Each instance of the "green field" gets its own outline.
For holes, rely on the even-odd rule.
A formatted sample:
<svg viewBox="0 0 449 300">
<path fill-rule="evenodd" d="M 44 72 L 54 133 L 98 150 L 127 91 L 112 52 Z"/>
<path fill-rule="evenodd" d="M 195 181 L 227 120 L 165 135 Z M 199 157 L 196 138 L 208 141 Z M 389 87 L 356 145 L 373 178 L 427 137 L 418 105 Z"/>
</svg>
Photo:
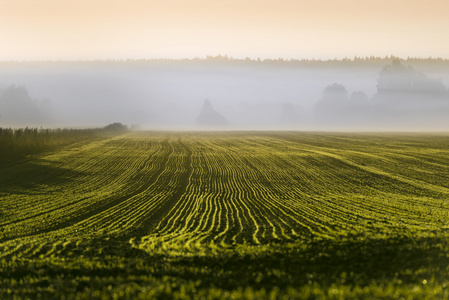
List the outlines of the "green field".
<svg viewBox="0 0 449 300">
<path fill-rule="evenodd" d="M 197 133 L 135 132 L 109 137 L 97 137 L 20 159 L 0 161 L 0 298 L 60 299 L 159 298 L 254 299 L 327 298 L 336 299 L 361 298 L 448 299 L 449 292 L 449 134 L 386 134 L 263 132 L 209 132 Z"/>
</svg>

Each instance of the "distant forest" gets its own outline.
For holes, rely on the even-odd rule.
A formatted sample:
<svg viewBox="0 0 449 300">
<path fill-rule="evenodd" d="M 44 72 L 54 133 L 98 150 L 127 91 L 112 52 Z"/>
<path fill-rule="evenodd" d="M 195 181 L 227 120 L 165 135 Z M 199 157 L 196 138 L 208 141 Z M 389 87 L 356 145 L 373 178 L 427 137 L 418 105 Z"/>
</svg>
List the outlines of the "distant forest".
<svg viewBox="0 0 449 300">
<path fill-rule="evenodd" d="M 367 57 L 358 57 L 338 59 L 286 59 L 282 58 L 274 59 L 260 59 L 262 58 L 253 59 L 248 57 L 244 59 L 229 57 L 226 55 L 219 55 L 215 56 L 208 56 L 205 58 L 194 57 L 196 58 L 171 59 L 167 58 L 151 59 L 138 59 L 116 60 L 112 59 L 102 60 L 48 61 L 0 61 L 0 65 L 21 64 L 103 64 L 146 64 L 150 65 L 159 64 L 213 64 L 246 65 L 262 65 L 267 66 L 271 65 L 275 66 L 294 67 L 300 66 L 303 67 L 317 67 L 321 66 L 325 67 L 329 67 L 361 66 L 365 67 L 370 65 L 375 66 L 383 66 L 390 63 L 394 60 L 398 60 L 402 62 L 416 66 L 423 64 L 428 66 L 443 67 L 449 67 L 449 59 L 438 58 L 428 57 L 430 58 L 411 57 L 403 58 L 392 55 L 383 57 L 377 57 L 373 56 Z"/>
</svg>

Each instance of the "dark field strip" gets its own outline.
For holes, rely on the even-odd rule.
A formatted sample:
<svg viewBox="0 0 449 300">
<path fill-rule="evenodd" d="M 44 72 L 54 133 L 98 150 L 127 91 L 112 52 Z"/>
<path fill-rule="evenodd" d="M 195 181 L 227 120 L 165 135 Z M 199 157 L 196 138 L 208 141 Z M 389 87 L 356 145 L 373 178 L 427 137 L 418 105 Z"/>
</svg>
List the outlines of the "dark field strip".
<svg viewBox="0 0 449 300">
<path fill-rule="evenodd" d="M 137 132 L 64 147 L 54 151 L 5 164 L 0 167 L 0 298 L 80 298 L 192 298 L 277 298 L 281 297 L 312 298 L 383 298 L 391 295 L 395 298 L 447 298 L 449 294 L 449 137 L 443 134 L 376 134 L 268 132 L 205 132 L 199 133 Z"/>
</svg>

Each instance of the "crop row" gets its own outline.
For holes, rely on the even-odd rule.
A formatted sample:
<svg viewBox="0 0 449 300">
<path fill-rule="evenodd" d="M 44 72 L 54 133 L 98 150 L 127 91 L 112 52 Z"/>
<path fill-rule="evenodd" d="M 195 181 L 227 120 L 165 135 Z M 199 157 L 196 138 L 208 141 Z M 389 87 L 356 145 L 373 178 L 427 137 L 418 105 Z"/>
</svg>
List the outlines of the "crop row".
<svg viewBox="0 0 449 300">
<path fill-rule="evenodd" d="M 449 224 L 449 189 L 447 185 L 449 154 L 444 137 L 412 136 L 305 133 L 154 133 L 134 133 L 72 146 L 9 166 L 1 171 L 0 244 L 2 256 L 7 257 L 20 253 L 33 256 L 40 255 L 49 256 L 76 248 L 83 239 L 107 236 L 111 238 L 130 240 L 133 245 L 145 250 L 173 251 L 178 248 L 184 251 L 233 247 L 237 245 L 254 245 L 278 242 L 347 236 L 378 235 L 447 229 Z"/>
</svg>

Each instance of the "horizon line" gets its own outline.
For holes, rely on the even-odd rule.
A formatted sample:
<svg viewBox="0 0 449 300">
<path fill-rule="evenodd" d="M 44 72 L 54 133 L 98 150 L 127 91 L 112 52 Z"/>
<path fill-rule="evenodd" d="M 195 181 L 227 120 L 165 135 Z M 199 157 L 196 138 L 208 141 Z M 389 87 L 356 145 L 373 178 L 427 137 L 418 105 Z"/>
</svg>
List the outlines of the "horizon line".
<svg viewBox="0 0 449 300">
<path fill-rule="evenodd" d="M 449 58 L 435 57 L 430 56 L 426 57 L 412 57 L 408 56 L 407 58 L 393 55 L 377 56 L 359 56 L 339 58 L 329 58 L 325 59 L 319 58 L 285 58 L 281 57 L 275 58 L 253 58 L 249 57 L 241 58 L 236 58 L 231 56 L 218 54 L 218 56 L 208 55 L 204 57 L 194 56 L 196 57 L 172 58 L 163 57 L 143 58 L 128 58 L 124 59 L 116 58 L 94 59 L 57 59 L 27 60 L 0 60 L 0 63 L 59 63 L 64 62 L 68 63 L 91 62 L 112 62 L 116 63 L 137 62 L 171 61 L 175 62 L 196 61 L 222 61 L 245 62 L 253 62 L 257 63 L 270 62 L 282 62 L 286 63 L 293 62 L 305 62 L 309 63 L 318 62 L 363 62 L 381 60 L 390 60 L 397 59 L 403 61 L 436 61 L 449 62 Z"/>
</svg>

